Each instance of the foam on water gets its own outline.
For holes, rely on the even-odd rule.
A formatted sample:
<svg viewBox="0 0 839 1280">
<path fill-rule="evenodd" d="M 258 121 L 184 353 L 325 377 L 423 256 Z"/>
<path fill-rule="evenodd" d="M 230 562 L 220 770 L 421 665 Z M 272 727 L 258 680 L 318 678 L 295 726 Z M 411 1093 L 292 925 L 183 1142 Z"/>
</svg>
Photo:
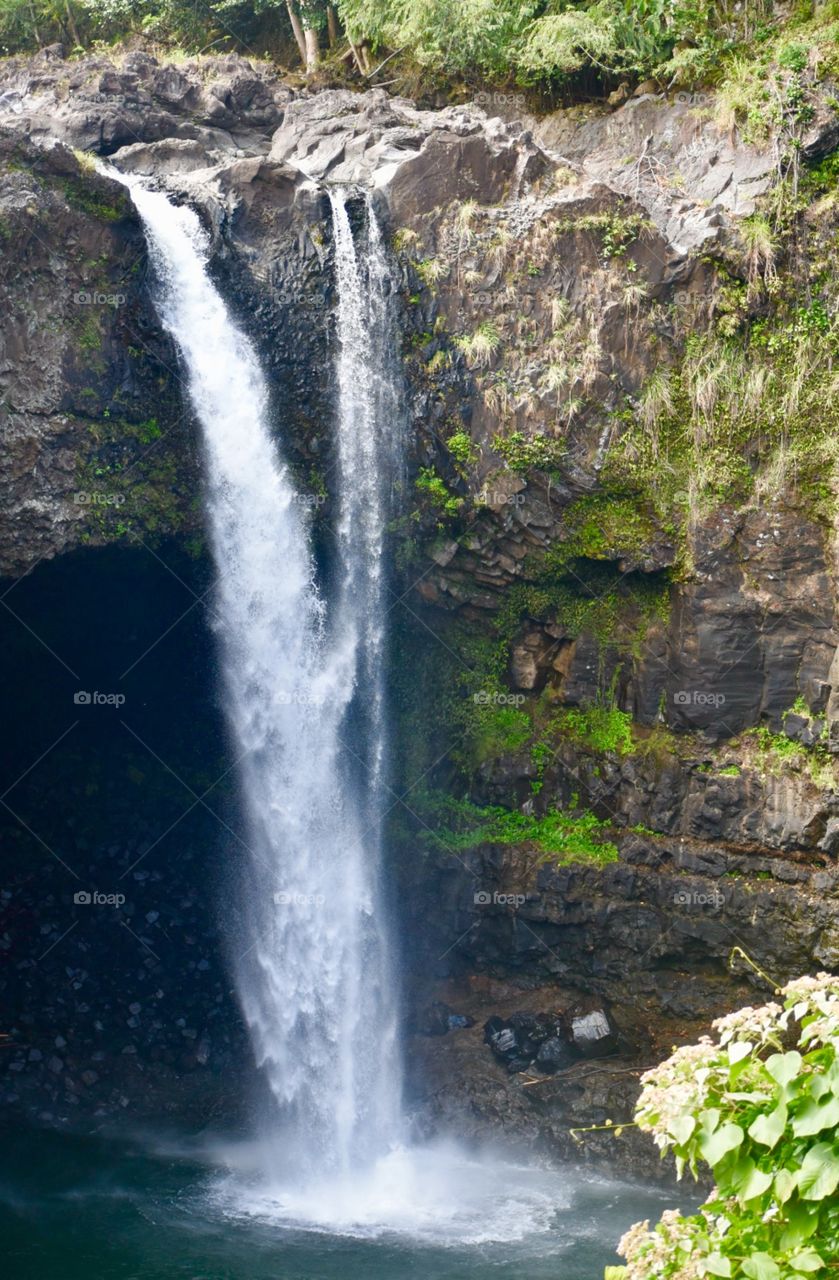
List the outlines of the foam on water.
<svg viewBox="0 0 839 1280">
<path fill-rule="evenodd" d="M 213 1198 L 224 1213 L 286 1228 L 361 1239 L 400 1237 L 425 1245 L 473 1247 L 495 1242 L 510 1243 L 543 1238 L 553 1231 L 558 1211 L 569 1208 L 576 1179 L 567 1173 L 508 1160 L 486 1152 L 472 1157 L 452 1143 L 436 1143 L 421 1147 L 395 1149 L 350 1180 L 325 1178 L 317 1187 L 272 1186 L 248 1179 L 240 1168 L 217 1185 Z"/>
</svg>

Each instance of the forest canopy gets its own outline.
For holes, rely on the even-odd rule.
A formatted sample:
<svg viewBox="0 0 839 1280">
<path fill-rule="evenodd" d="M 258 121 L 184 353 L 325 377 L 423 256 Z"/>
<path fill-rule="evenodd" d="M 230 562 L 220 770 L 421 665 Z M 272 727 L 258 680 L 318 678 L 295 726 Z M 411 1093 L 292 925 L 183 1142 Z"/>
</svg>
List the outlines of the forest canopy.
<svg viewBox="0 0 839 1280">
<path fill-rule="evenodd" d="M 690 83 L 712 72 L 722 55 L 746 41 L 759 42 L 772 30 L 773 0 L 333 0 L 114 0 L 0 0 L 0 49 L 7 54 L 32 51 L 52 42 L 62 42 L 70 51 L 142 36 L 191 53 L 235 49 L 300 61 L 311 75 L 325 56 L 352 48 L 358 71 L 367 72 L 370 57 L 392 53 L 410 61 L 421 75 L 552 88 L 582 75 L 612 84 L 622 77 L 638 80 L 651 76 L 668 85 Z M 839 2 L 797 5 L 801 18 L 831 16 L 839 17 Z"/>
</svg>

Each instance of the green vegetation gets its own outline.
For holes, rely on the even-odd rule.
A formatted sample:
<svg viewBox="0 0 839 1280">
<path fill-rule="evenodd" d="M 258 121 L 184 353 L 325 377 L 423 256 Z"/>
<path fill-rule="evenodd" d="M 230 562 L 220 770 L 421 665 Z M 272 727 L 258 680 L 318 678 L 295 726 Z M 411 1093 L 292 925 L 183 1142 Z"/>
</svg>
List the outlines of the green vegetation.
<svg viewBox="0 0 839 1280">
<path fill-rule="evenodd" d="M 673 1280 L 690 1275 L 755 1280 L 797 1280 L 834 1273 L 839 1266 L 839 992 L 839 978 L 824 974 L 791 982 L 779 991 L 785 1003 L 744 1008 L 713 1023 L 718 1039 L 684 1047 L 642 1078 L 643 1088 L 636 1110 L 636 1125 L 652 1134 L 661 1152 L 674 1154 L 680 1178 L 687 1167 L 695 1175 L 701 1165 L 711 1170 L 715 1185 L 710 1197 L 694 1216 L 668 1210 L 654 1228 L 639 1222 L 619 1242 L 628 1266 L 607 1268 L 606 1280 Z"/>
<path fill-rule="evenodd" d="M 477 74 L 489 79 L 516 78 L 520 84 L 559 84 L 588 73 L 603 77 L 655 75 L 667 83 L 690 83 L 715 68 L 721 56 L 752 35 L 769 16 L 769 5 L 760 0 L 738 4 L 731 0 L 694 0 L 674 3 L 670 0 L 584 0 L 559 4 L 552 0 L 399 0 L 340 0 L 339 10 L 355 40 L 367 39 L 377 48 L 408 48 L 420 66 L 440 75 L 472 77 Z"/>
<path fill-rule="evenodd" d="M 493 447 L 512 470 L 524 474 L 531 468 L 549 472 L 558 469 L 567 449 L 564 442 L 542 434 L 537 434 L 527 437 L 523 433 L 516 431 L 506 436 L 497 435 L 493 441 Z"/>
<path fill-rule="evenodd" d="M 807 747 L 783 734 L 774 733 L 766 726 L 760 726 L 743 734 L 744 744 L 754 743 L 756 747 L 756 763 L 761 774 L 776 776 L 791 769 L 803 772 L 821 789 L 836 789 L 839 783 L 835 758 L 824 742 L 818 741 Z"/>
<path fill-rule="evenodd" d="M 455 345 L 462 351 L 469 367 L 473 369 L 480 369 L 489 367 L 495 354 L 500 346 L 501 338 L 498 330 L 492 322 L 487 321 L 481 324 L 473 334 L 455 338 Z"/>
<path fill-rule="evenodd" d="M 631 754 L 635 749 L 632 731 L 632 722 L 629 714 L 613 707 L 594 706 L 586 709 L 572 708 L 560 710 L 551 721 L 551 729 L 560 736 L 572 740 L 584 750 L 600 753 L 613 752 L 622 755 Z"/>
<path fill-rule="evenodd" d="M 102 221 L 115 222 L 126 216 L 129 211 L 128 201 L 118 197 L 120 202 L 116 204 L 110 202 L 98 188 L 99 181 L 98 176 L 91 172 L 90 167 L 86 163 L 80 176 L 67 179 L 63 182 L 65 194 L 70 205 Z"/>
<path fill-rule="evenodd" d="M 610 259 L 624 256 L 630 245 L 639 238 L 643 231 L 649 229 L 650 223 L 639 214 L 625 214 L 619 211 L 608 211 L 603 213 L 588 215 L 574 219 L 564 219 L 554 223 L 554 233 L 559 236 L 572 232 L 587 232 L 597 234 L 601 240 L 604 258 Z"/>
<path fill-rule="evenodd" d="M 452 434 L 446 442 L 448 450 L 459 464 L 466 466 L 474 462 L 476 457 L 476 452 L 474 444 L 468 433 L 462 429 Z"/>
<path fill-rule="evenodd" d="M 450 850 L 464 852 L 485 844 L 530 845 L 547 860 L 559 866 L 577 862 L 603 864 L 618 861 L 617 846 L 608 837 L 612 829 L 589 811 L 573 806 L 570 811 L 551 810 L 539 817 L 495 806 L 479 807 L 466 800 L 456 800 L 449 796 L 425 795 L 418 811 L 431 828 L 431 837 Z"/>
<path fill-rule="evenodd" d="M 414 485 L 418 491 L 426 496 L 435 510 L 448 517 L 454 517 L 459 513 L 464 504 L 464 498 L 451 494 L 444 481 L 433 468 L 421 468 Z"/>
<path fill-rule="evenodd" d="M 58 40 L 75 52 L 142 36 L 183 52 L 232 49 L 273 55 L 314 75 L 324 61 L 333 75 L 367 77 L 387 57 L 391 74 L 404 89 L 437 86 L 466 90 L 478 84 L 518 85 L 543 91 L 611 86 L 652 77 L 664 88 L 721 80 L 724 123 L 736 121 L 757 135 L 776 124 L 794 140 L 806 117 L 808 85 L 816 73 L 823 76 L 835 71 L 837 12 L 832 0 L 817 4 L 803 0 L 778 17 L 771 0 L 0 0 L 0 49 L 8 53 L 32 50 Z"/>
</svg>

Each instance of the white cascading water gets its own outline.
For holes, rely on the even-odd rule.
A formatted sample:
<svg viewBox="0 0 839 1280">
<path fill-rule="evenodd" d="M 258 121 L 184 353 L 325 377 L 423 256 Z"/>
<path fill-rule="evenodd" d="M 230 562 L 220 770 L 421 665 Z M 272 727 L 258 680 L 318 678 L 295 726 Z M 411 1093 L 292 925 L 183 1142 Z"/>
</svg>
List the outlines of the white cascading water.
<svg viewBox="0 0 839 1280">
<path fill-rule="evenodd" d="M 222 1158 L 230 1172 L 214 1191 L 222 1213 L 352 1236 L 404 1235 L 420 1242 L 482 1246 L 490 1241 L 553 1241 L 556 1209 L 569 1204 L 573 1192 L 564 1176 L 485 1152 L 476 1158 L 445 1142 L 419 1147 L 403 1146 L 396 1003 L 381 881 L 381 815 L 386 809 L 385 623 L 387 611 L 381 547 L 402 452 L 394 319 L 384 247 L 369 203 L 359 253 L 342 193 L 331 193 L 337 292 L 336 408 L 339 515 L 329 598 L 318 588 L 307 517 L 311 507 L 298 492 L 270 432 L 267 385 L 251 344 L 235 325 L 207 273 L 208 243 L 196 214 L 126 178 L 146 230 L 162 320 L 180 348 L 205 446 L 208 522 L 217 567 L 216 606 L 224 660 L 227 708 L 238 758 L 249 851 L 245 864 L 234 959 L 240 998 L 274 1103 L 254 1164 L 252 1148 L 225 1146 Z"/>
<path fill-rule="evenodd" d="M 251 344 L 235 325 L 207 272 L 208 241 L 195 213 L 128 179 L 144 227 L 156 276 L 160 316 L 182 352 L 190 395 L 203 434 L 207 481 L 207 515 L 217 571 L 216 600 L 226 685 L 226 707 L 237 753 L 249 848 L 233 955 L 240 999 L 275 1104 L 266 1142 L 279 1185 L 340 1180 L 394 1147 L 400 1139 L 400 1079 L 394 982 L 380 874 L 385 749 L 383 670 L 384 620 L 382 546 L 389 505 L 389 485 L 399 454 L 397 396 L 389 358 L 387 265 L 376 219 L 367 207 L 367 254 L 358 256 L 342 194 L 332 194 L 338 294 L 337 431 L 339 503 L 334 603 L 318 590 L 305 502 L 272 440 L 266 382 Z"/>
</svg>

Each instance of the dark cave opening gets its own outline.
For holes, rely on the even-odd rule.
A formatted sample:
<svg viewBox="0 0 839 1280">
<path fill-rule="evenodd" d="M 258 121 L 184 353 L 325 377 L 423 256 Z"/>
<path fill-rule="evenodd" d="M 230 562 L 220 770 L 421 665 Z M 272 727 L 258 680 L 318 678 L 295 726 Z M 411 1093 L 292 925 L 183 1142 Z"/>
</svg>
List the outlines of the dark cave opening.
<svg viewBox="0 0 839 1280">
<path fill-rule="evenodd" d="M 169 544 L 156 551 L 132 546 L 80 551 L 41 565 L 21 581 L 4 583 L 0 627 L 5 664 L 6 730 L 0 748 L 0 830 L 5 870 L 0 917 L 0 976 L 10 1041 L 30 1049 L 25 1065 L 6 1087 L 13 1102 L 30 1087 L 38 1103 L 67 1109 L 82 1100 L 110 1107 L 144 1108 L 143 1076 L 153 1094 L 159 1087 L 153 1064 L 177 1082 L 224 1071 L 248 1061 L 227 970 L 225 947 L 232 901 L 227 878 L 246 845 L 235 797 L 234 765 L 222 719 L 212 622 L 211 567 Z M 148 1108 L 166 1113 L 172 1099 L 158 1096 Z"/>
</svg>

